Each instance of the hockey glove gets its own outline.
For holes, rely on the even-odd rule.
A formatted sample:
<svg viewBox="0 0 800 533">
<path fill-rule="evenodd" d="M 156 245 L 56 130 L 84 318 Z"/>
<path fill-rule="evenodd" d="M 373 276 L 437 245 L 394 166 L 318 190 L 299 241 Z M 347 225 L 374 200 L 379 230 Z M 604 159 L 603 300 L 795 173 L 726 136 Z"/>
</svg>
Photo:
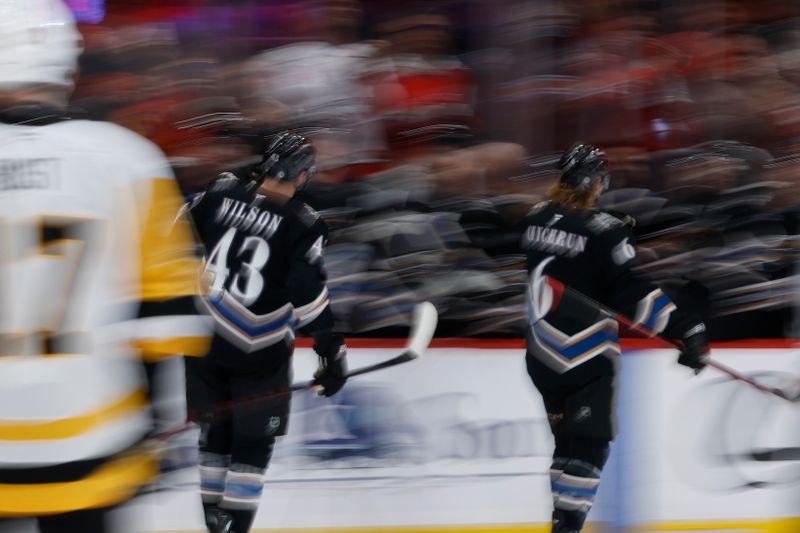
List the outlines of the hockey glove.
<svg viewBox="0 0 800 533">
<path fill-rule="evenodd" d="M 677 363 L 694 369 L 696 375 L 706 366 L 710 356 L 710 350 L 705 332 L 706 330 L 704 323 L 700 322 L 685 332 L 681 341 L 682 348 Z"/>
<path fill-rule="evenodd" d="M 324 335 L 315 336 L 314 350 L 319 355 L 320 365 L 314 376 L 314 384 L 321 387 L 320 393 L 326 397 L 333 396 L 344 386 L 347 380 L 346 346 L 342 335 L 329 333 Z"/>
</svg>

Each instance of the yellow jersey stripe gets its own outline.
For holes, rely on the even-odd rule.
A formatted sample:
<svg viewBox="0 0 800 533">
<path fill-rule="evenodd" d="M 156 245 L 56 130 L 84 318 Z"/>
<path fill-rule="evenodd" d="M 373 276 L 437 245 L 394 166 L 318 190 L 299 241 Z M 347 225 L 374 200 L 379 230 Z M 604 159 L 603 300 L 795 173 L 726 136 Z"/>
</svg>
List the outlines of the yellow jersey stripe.
<svg viewBox="0 0 800 533">
<path fill-rule="evenodd" d="M 146 362 L 155 362 L 178 355 L 198 356 L 202 356 L 206 354 L 210 346 L 211 341 L 210 337 L 176 337 L 168 339 L 142 339 L 134 341 L 135 347 L 141 350 L 141 358 Z"/>
<path fill-rule="evenodd" d="M 138 389 L 110 404 L 106 405 L 94 411 L 78 416 L 54 420 L 42 421 L 0 421 L 0 441 L 24 441 L 55 440 L 72 438 L 84 434 L 101 425 L 121 417 L 132 411 L 141 409 L 147 404 L 147 398 L 145 393 L 142 389 Z"/>
<path fill-rule="evenodd" d="M 155 456 L 147 451 L 109 461 L 84 478 L 76 481 L 55 483 L 27 484 L 0 484 L 0 517 L 27 516 L 62 513 L 83 509 L 106 507 L 129 499 L 134 496 L 139 488 L 156 478 L 159 472 Z"/>
</svg>

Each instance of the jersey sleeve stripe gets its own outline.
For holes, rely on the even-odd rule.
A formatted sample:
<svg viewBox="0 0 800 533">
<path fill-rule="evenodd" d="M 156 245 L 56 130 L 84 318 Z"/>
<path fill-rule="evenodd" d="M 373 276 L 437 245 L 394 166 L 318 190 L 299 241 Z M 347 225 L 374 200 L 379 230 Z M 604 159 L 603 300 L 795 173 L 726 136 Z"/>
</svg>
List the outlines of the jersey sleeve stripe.
<svg viewBox="0 0 800 533">
<path fill-rule="evenodd" d="M 669 320 L 669 316 L 676 308 L 673 302 L 659 289 L 655 289 L 648 294 L 638 302 L 634 323 L 652 332 L 651 337 L 661 332 L 666 326 Z"/>
<path fill-rule="evenodd" d="M 330 300 L 327 287 L 324 287 L 320 293 L 311 303 L 297 307 L 295 310 L 299 328 L 305 326 L 314 320 L 328 307 Z"/>
</svg>

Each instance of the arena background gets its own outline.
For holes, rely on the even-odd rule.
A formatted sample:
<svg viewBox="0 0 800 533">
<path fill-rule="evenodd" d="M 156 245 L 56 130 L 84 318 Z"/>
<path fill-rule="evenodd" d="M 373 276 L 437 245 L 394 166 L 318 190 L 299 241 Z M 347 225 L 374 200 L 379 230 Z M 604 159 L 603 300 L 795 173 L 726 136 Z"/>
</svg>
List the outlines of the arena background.
<svg viewBox="0 0 800 533">
<path fill-rule="evenodd" d="M 715 346 L 714 357 L 761 378 L 791 387 L 797 374 L 796 265 L 800 164 L 800 4 L 782 1 L 469 0 L 453 1 L 257 0 L 221 1 L 72 0 L 86 45 L 73 102 L 74 112 L 124 125 L 151 139 L 167 153 L 186 194 L 199 190 L 220 171 L 249 160 L 254 138 L 290 127 L 308 134 L 319 146 L 321 173 L 305 195 L 332 227 L 327 263 L 338 328 L 352 338 L 403 337 L 414 303 L 431 300 L 442 314 L 438 337 L 448 338 L 423 361 L 354 381 L 334 402 L 298 397 L 291 429 L 271 470 L 257 526 L 266 529 L 544 531 L 549 505 L 545 472 L 550 443 L 538 397 L 524 376 L 519 338 L 526 278 L 514 225 L 555 178 L 557 153 L 579 139 L 606 150 L 613 184 L 600 206 L 635 216 L 641 270 L 706 319 L 714 340 L 739 342 Z M 709 371 L 695 380 L 674 363 L 674 352 L 633 343 L 623 356 L 619 414 L 622 431 L 592 519 L 596 531 L 798 531 L 800 511 L 797 409 Z M 189 468 L 147 499 L 149 530 L 200 530 L 201 522 Z M 368 362 L 386 353 L 370 342 L 352 350 L 354 362 Z M 298 356 L 298 376 L 309 373 L 310 353 Z"/>
</svg>

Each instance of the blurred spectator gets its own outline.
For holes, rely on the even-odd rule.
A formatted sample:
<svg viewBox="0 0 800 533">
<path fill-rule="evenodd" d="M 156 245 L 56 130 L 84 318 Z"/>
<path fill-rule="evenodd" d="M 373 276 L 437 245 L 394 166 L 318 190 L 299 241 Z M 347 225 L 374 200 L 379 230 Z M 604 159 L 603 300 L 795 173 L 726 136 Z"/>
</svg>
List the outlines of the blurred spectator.
<svg viewBox="0 0 800 533">
<path fill-rule="evenodd" d="M 724 337 L 733 316 L 773 335 L 785 325 L 789 299 L 780 284 L 793 283 L 790 271 L 797 229 L 796 170 L 800 146 L 800 6 L 780 1 L 697 0 L 693 1 L 562 0 L 497 2 L 486 0 L 382 2 L 378 0 L 270 0 L 229 3 L 184 0 L 171 7 L 145 7 L 131 0 L 109 1 L 107 22 L 88 28 L 77 102 L 90 116 L 110 118 L 142 133 L 165 149 L 186 192 L 198 189 L 219 171 L 245 162 L 259 136 L 292 127 L 313 138 L 320 151 L 321 174 L 307 191 L 308 199 L 331 222 L 334 303 L 368 310 L 348 324 L 356 332 L 402 323 L 393 307 L 426 297 L 441 298 L 443 324 L 484 320 L 468 304 L 492 293 L 509 305 L 480 328 L 463 327 L 463 333 L 513 333 L 513 322 L 522 316 L 515 299 L 522 287 L 513 226 L 552 179 L 552 156 L 578 139 L 604 147 L 612 174 L 612 190 L 600 202 L 636 217 L 644 270 L 699 301 L 714 333 Z M 753 301 L 742 305 L 737 290 L 744 290 Z M 384 317 L 369 305 L 384 306 Z"/>
<path fill-rule="evenodd" d="M 502 179 L 522 172 L 521 165 L 525 152 L 522 147 L 510 143 L 492 142 L 477 142 L 479 125 L 474 110 L 475 86 L 471 71 L 450 51 L 453 40 L 451 22 L 440 13 L 408 14 L 404 12 L 383 22 L 377 29 L 389 44 L 385 55 L 375 68 L 371 78 L 377 95 L 376 110 L 382 118 L 393 164 L 411 163 L 428 165 L 441 192 L 445 194 L 496 194 L 505 183 Z"/>
<path fill-rule="evenodd" d="M 383 142 L 376 118 L 370 115 L 373 94 L 363 80 L 369 71 L 371 60 L 380 53 L 380 43 L 359 41 L 362 7 L 357 0 L 321 0 L 303 3 L 303 15 L 308 23 L 308 34 L 311 39 L 267 50 L 244 62 L 239 78 L 241 82 L 240 100 L 245 116 L 254 122 L 254 130 L 267 132 L 288 127 L 303 131 L 317 146 L 321 180 L 339 181 L 356 177 L 375 168 L 381 161 Z"/>
</svg>

